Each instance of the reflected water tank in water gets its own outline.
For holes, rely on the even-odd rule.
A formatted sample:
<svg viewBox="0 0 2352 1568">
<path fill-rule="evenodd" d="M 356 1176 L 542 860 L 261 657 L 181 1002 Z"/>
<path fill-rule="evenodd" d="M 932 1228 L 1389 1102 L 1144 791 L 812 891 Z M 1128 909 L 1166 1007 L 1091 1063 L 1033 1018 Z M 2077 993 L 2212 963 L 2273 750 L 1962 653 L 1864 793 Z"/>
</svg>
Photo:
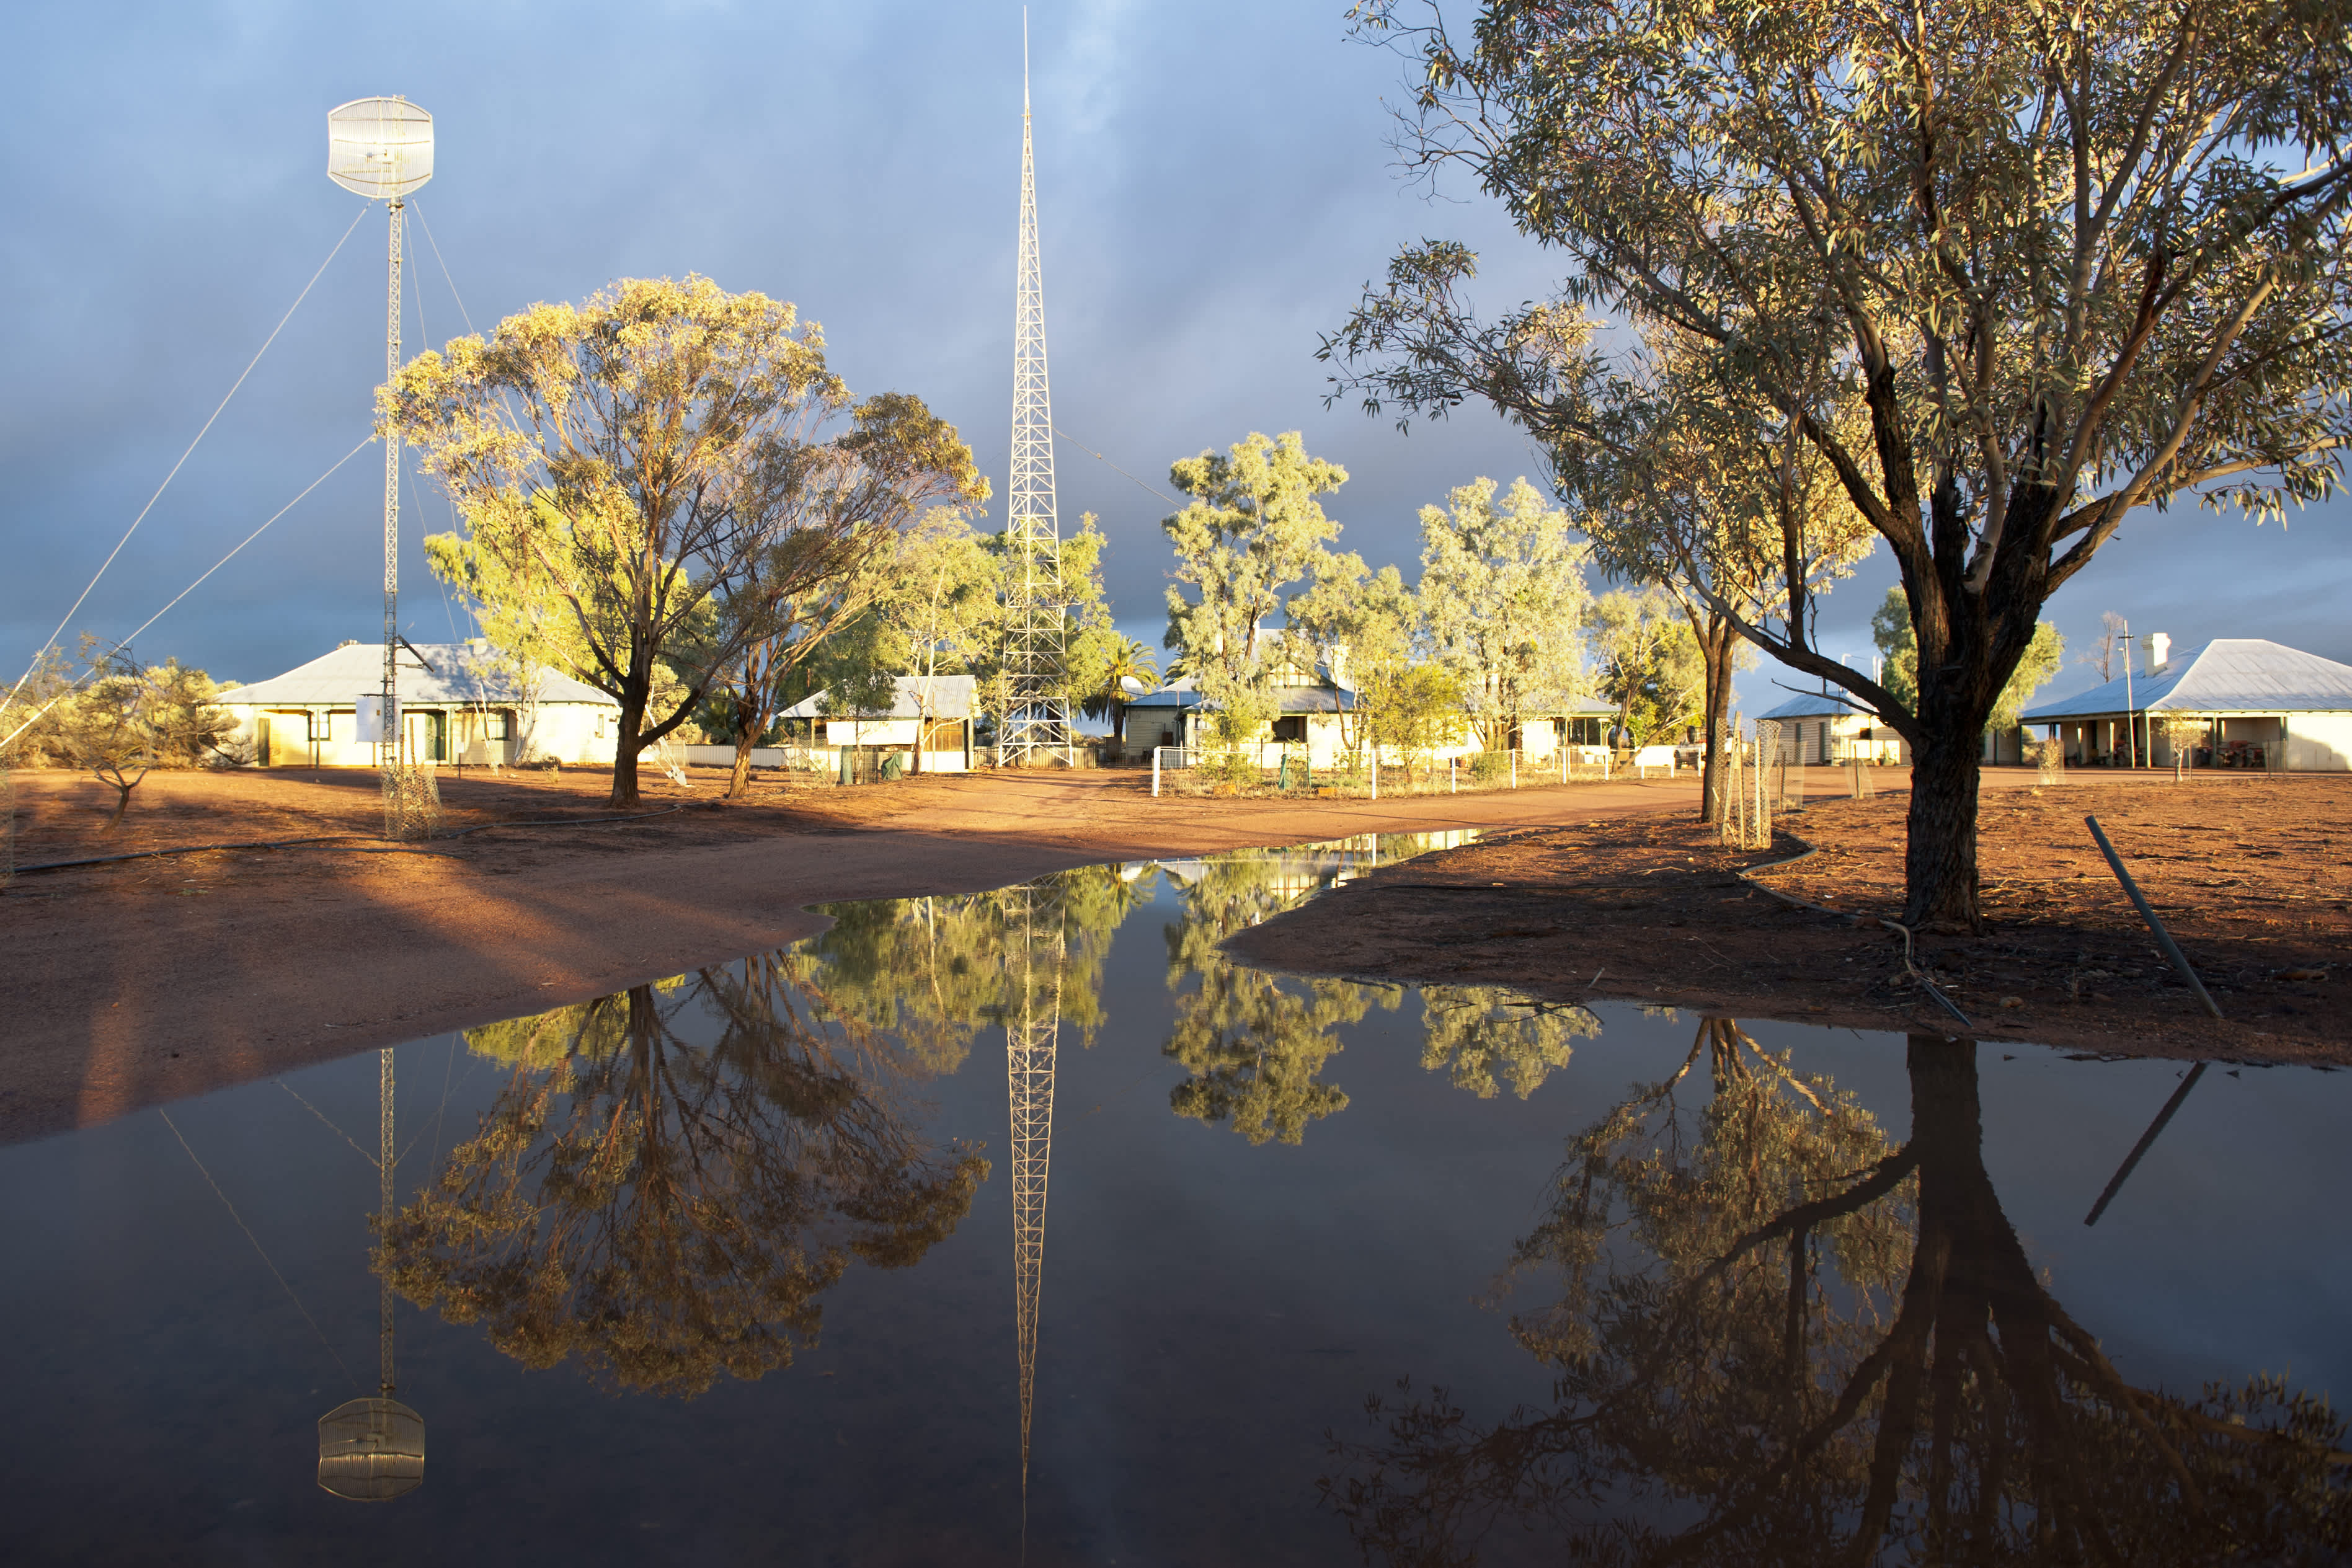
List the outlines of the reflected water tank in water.
<svg viewBox="0 0 2352 1568">
<path fill-rule="evenodd" d="M 389 1397 L 362 1397 L 340 1405 L 319 1420 L 318 1484 L 331 1494 L 352 1500 L 388 1500 L 417 1489 L 422 1483 L 425 1461 L 425 1431 L 419 1414 Z"/>
</svg>

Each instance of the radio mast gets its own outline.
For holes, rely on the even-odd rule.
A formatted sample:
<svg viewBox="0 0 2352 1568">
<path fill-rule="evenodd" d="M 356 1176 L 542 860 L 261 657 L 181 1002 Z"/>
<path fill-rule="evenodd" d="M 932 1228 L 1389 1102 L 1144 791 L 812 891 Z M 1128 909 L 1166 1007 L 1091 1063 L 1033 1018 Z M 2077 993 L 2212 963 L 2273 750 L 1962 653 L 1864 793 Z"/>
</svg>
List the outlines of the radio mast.
<svg viewBox="0 0 2352 1568">
<path fill-rule="evenodd" d="M 1053 447 L 1053 434 L 1037 229 L 1030 110 L 1026 13 L 1024 9 L 1024 98 L 1013 419 L 1008 499 L 1008 565 L 1006 662 L 1009 694 L 998 727 L 998 759 L 1002 766 L 1034 766 L 1059 753 L 1066 766 L 1076 765 L 1074 731 L 1063 686 L 1066 671 L 1066 598 L 1061 582 Z"/>
</svg>

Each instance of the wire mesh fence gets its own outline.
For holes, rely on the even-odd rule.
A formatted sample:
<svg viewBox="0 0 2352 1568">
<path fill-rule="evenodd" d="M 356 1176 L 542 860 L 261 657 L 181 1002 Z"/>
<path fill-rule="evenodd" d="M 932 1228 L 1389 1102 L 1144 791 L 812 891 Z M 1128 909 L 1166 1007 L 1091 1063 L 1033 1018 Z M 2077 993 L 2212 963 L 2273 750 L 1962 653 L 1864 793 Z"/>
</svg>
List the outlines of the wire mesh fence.
<svg viewBox="0 0 2352 1568">
<path fill-rule="evenodd" d="M 384 838 L 401 841 L 428 839 L 438 835 L 444 819 L 434 763 L 400 760 L 386 767 L 382 773 L 385 817 Z"/>
<path fill-rule="evenodd" d="M 1533 753 L 1519 749 L 1447 754 L 1365 748 L 1318 758 L 1297 743 L 1264 742 L 1221 747 L 1154 747 L 1150 758 L 1150 789 L 1153 795 L 1230 792 L 1300 792 L 1356 798 L 1502 790 L 1608 779 L 1623 769 L 1606 747 L 1568 746 Z"/>
<path fill-rule="evenodd" d="M 1773 810 L 1786 790 L 1785 764 L 1780 744 L 1780 725 L 1772 721 L 1757 721 L 1753 739 L 1743 736 L 1738 719 L 1721 722 L 1717 733 L 1717 824 L 1720 841 L 1727 847 L 1747 850 L 1769 846 Z"/>
</svg>

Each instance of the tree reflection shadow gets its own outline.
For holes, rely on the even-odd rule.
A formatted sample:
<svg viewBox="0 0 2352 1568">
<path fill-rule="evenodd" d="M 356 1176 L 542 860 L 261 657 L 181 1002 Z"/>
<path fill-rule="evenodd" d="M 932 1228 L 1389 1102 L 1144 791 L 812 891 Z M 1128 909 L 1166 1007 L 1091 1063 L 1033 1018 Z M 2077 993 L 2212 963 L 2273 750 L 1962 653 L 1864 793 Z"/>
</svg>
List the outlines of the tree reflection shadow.
<svg viewBox="0 0 2352 1568">
<path fill-rule="evenodd" d="M 2320 1402 L 2268 1375 L 2188 1397 L 2131 1385 L 2045 1288 L 2008 1221 L 1983 1163 L 1975 1046 L 1922 1036 L 1908 1043 L 1913 1131 L 1899 1145 L 1827 1078 L 1801 1076 L 1725 1019 L 1708 1019 L 1674 1077 L 1641 1090 L 1573 1142 L 1542 1222 L 1515 1250 L 1514 1272 L 1558 1279 L 1559 1300 L 1512 1320 L 1520 1343 L 1556 1370 L 1556 1405 L 1480 1427 L 1440 1389 L 1372 1403 L 1376 1440 L 1337 1445 L 1349 1468 L 1323 1486 L 1369 1557 L 1402 1563 L 1471 1564 L 1500 1523 L 1542 1532 L 1559 1559 L 1590 1563 L 1964 1562 L 2084 1563 L 2329 1561 L 2352 1544 L 2342 1426 Z M 1677 1096 L 1703 1061 L 1713 1089 L 1695 1113 Z"/>
<path fill-rule="evenodd" d="M 403 1296 L 458 1323 L 483 1322 L 495 1347 L 535 1368 L 573 1360 L 607 1386 L 690 1396 L 707 1390 L 720 1373 L 752 1379 L 785 1364 L 818 1333 L 821 1294 L 842 1277 L 852 1257 L 884 1269 L 911 1265 L 961 1221 L 990 1166 L 974 1148 L 932 1146 L 913 1125 L 899 1092 L 911 1066 L 897 1047 L 811 985 L 779 956 L 697 973 L 469 1034 L 475 1049 L 514 1061 L 515 1071 L 472 1139 L 452 1150 L 437 1180 L 383 1229 L 376 1262 Z"/>
</svg>

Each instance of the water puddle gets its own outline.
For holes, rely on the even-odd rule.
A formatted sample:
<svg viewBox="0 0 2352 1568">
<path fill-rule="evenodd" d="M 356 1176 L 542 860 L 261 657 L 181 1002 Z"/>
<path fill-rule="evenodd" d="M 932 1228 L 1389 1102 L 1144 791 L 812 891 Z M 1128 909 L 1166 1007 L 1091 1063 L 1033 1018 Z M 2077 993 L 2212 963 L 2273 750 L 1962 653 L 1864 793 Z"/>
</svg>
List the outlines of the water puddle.
<svg viewBox="0 0 2352 1568">
<path fill-rule="evenodd" d="M 0 1557 L 9 1561 L 1297 1562 L 2333 1561 L 2352 1532 L 2332 1391 L 2347 1386 L 2352 1074 L 2125 1061 L 1639 1009 L 1536 1006 L 1503 989 L 1281 979 L 1223 961 L 1223 937 L 1382 862 L 1467 837 L 1418 835 L 1076 871 L 985 895 L 846 904 L 822 937 L 583 1004 L 355 1058 L 0 1153 L 0 1329 L 12 1347 Z"/>
</svg>

